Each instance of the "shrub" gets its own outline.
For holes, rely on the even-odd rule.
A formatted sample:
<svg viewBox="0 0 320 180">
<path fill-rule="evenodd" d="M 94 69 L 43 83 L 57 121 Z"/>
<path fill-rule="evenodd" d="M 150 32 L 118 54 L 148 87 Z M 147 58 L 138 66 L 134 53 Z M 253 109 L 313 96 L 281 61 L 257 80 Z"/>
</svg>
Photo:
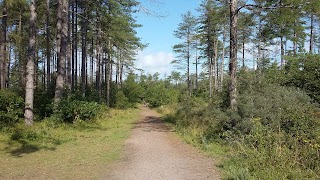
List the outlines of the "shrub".
<svg viewBox="0 0 320 180">
<path fill-rule="evenodd" d="M 94 118 L 105 109 L 105 106 L 97 103 L 95 102 L 91 102 L 75 100 L 62 100 L 59 105 L 57 109 L 56 114 L 60 115 L 61 119 L 66 122 L 74 122 L 78 120 L 91 120 Z"/>
<path fill-rule="evenodd" d="M 132 107 L 132 105 L 129 101 L 129 100 L 122 91 L 117 91 L 115 98 L 115 107 L 121 109 L 126 109 L 130 107 Z"/>
<path fill-rule="evenodd" d="M 23 114 L 23 102 L 24 102 L 22 98 L 13 92 L 8 90 L 0 90 L 0 123 L 3 124 L 9 124 L 16 123 Z"/>
<path fill-rule="evenodd" d="M 165 83 L 159 83 L 148 87 L 146 90 L 145 97 L 146 101 L 148 102 L 151 107 L 158 107 L 164 105 L 166 105 L 170 103 L 177 102 L 178 96 L 179 94 L 177 90 L 173 89 L 167 89 L 164 84 Z"/>
</svg>

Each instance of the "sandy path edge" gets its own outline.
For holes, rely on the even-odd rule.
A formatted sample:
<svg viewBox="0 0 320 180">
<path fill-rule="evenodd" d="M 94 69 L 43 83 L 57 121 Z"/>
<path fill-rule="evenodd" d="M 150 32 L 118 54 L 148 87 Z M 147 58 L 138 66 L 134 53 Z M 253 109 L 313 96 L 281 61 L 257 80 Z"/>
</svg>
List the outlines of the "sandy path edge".
<svg viewBox="0 0 320 180">
<path fill-rule="evenodd" d="M 195 148 L 181 141 L 167 125 L 160 119 L 160 115 L 154 111 L 145 107 L 141 107 L 140 117 L 139 122 L 135 124 L 130 137 L 125 143 L 125 149 L 122 159 L 108 167 L 106 174 L 100 179 L 127 180 L 185 180 L 220 179 L 221 178 L 212 159 L 203 155 Z"/>
</svg>

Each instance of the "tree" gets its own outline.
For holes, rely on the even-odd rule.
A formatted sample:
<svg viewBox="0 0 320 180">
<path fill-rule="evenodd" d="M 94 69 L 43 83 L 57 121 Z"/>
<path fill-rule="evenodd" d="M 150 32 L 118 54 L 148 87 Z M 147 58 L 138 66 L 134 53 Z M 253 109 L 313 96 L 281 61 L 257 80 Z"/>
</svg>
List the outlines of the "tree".
<svg viewBox="0 0 320 180">
<path fill-rule="evenodd" d="M 236 74 L 237 70 L 237 24 L 238 14 L 237 10 L 238 10 L 237 6 L 238 0 L 230 0 L 230 52 L 229 71 L 230 78 L 229 87 L 229 104 L 231 109 L 236 110 L 237 110 L 237 78 Z"/>
<path fill-rule="evenodd" d="M 26 74 L 27 72 L 26 79 L 25 102 L 25 111 L 24 116 L 26 125 L 30 126 L 33 125 L 33 115 L 34 117 L 33 111 L 34 91 L 34 70 L 35 54 L 36 34 L 36 26 L 37 14 L 36 9 L 35 0 L 31 0 L 29 8 L 30 8 L 29 33 L 28 57 L 26 69 Z"/>
<path fill-rule="evenodd" d="M 58 19 L 57 24 L 57 49 L 58 65 L 57 76 L 55 94 L 54 102 L 57 104 L 61 100 L 65 83 L 65 69 L 67 45 L 68 27 L 68 8 L 68 4 L 67 0 L 58 0 L 58 10 L 57 15 Z"/>
<path fill-rule="evenodd" d="M 187 83 L 189 95 L 191 95 L 191 89 L 190 72 L 190 68 L 191 58 L 194 48 L 194 36 L 196 33 L 197 26 L 197 22 L 196 18 L 192 15 L 190 11 L 186 12 L 188 13 L 182 15 L 182 21 L 179 25 L 178 28 L 179 29 L 174 32 L 174 36 L 182 40 L 183 40 L 183 42 L 179 44 L 173 46 L 173 51 L 178 54 L 178 57 L 171 63 L 180 65 L 183 66 L 181 67 L 186 69 L 187 79 Z"/>
<path fill-rule="evenodd" d="M 3 2 L 2 21 L 2 28 L 0 40 L 0 89 L 4 89 L 6 86 L 6 72 L 7 56 L 7 50 L 6 46 L 7 42 L 7 18 L 8 14 L 7 7 L 7 1 L 5 0 Z"/>
</svg>

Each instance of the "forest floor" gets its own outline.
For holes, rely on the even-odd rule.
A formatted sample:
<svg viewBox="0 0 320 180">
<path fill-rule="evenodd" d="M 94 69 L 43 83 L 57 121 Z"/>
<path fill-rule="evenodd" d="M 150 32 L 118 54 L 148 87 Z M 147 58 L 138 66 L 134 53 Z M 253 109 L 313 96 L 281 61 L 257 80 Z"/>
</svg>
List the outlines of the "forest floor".
<svg viewBox="0 0 320 180">
<path fill-rule="evenodd" d="M 193 179 L 197 180 L 208 179 L 221 179 L 221 178 L 212 159 L 203 155 L 199 150 L 183 142 L 176 134 L 172 128 L 163 121 L 158 113 L 143 106 L 140 113 L 140 119 L 136 124 L 129 139 L 125 141 L 125 148 L 124 153 L 121 159 L 108 167 L 108 172 L 100 179 L 129 180 L 144 180 L 142 179 L 156 180 L 160 179 L 165 180 Z"/>
</svg>

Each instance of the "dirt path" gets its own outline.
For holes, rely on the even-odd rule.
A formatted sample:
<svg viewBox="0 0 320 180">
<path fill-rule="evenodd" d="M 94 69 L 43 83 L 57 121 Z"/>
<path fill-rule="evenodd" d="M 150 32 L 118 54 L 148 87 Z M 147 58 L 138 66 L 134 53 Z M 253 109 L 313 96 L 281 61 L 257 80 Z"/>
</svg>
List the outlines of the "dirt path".
<svg viewBox="0 0 320 180">
<path fill-rule="evenodd" d="M 135 128 L 133 129 L 131 137 L 126 141 L 125 148 L 125 154 L 123 158 L 113 166 L 103 179 L 124 180 L 191 180 L 214 179 L 220 179 L 220 177 L 215 169 L 215 165 L 210 158 L 204 156 L 194 148 L 178 139 L 169 127 L 164 124 L 157 113 L 147 108 L 141 108 L 140 122 L 136 124 Z"/>
</svg>

